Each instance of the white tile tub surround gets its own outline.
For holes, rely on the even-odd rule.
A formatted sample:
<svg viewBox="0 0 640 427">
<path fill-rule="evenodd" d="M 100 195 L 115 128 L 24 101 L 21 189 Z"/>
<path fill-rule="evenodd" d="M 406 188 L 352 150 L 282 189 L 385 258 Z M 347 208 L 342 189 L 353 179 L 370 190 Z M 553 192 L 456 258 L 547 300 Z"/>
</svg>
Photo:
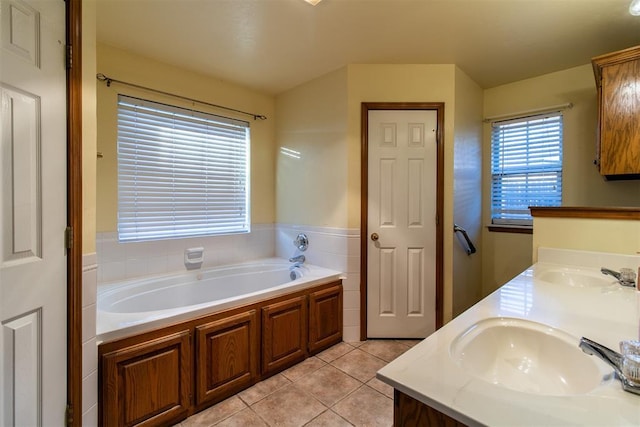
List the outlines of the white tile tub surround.
<svg viewBox="0 0 640 427">
<path fill-rule="evenodd" d="M 360 229 L 355 229 L 283 224 L 276 224 L 276 256 L 282 258 L 289 258 L 299 253 L 293 243 L 296 237 L 300 232 L 306 234 L 309 240 L 309 248 L 303 253 L 310 264 L 343 272 L 344 299 L 343 304 L 343 341 L 351 342 L 360 340 Z"/>
<path fill-rule="evenodd" d="M 94 253 L 83 255 L 82 265 L 82 379 L 82 426 L 97 426 L 98 422 L 97 411 L 97 375 L 98 363 L 96 337 L 96 310 L 97 276 L 98 267 L 97 262 L 97 255 Z"/>
<path fill-rule="evenodd" d="M 275 256 L 274 229 L 273 224 L 253 224 L 250 233 L 205 237 L 142 242 L 138 243 L 119 243 L 116 232 L 98 233 L 96 242 L 98 258 L 98 283 L 104 283 L 133 278 L 181 271 L 185 270 L 184 261 L 184 252 L 186 248 L 204 247 L 204 255 L 203 268 L 232 264 L 260 258 L 267 258 Z"/>
</svg>

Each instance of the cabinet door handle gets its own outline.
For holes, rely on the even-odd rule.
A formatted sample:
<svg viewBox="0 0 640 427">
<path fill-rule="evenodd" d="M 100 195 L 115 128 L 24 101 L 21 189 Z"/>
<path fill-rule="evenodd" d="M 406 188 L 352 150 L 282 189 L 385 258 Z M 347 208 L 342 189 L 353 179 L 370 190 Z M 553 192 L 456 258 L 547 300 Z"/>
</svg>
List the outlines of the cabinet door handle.
<svg viewBox="0 0 640 427">
<path fill-rule="evenodd" d="M 374 242 L 379 240 L 379 235 L 375 232 L 371 234 L 371 240 L 374 241 Z"/>
</svg>

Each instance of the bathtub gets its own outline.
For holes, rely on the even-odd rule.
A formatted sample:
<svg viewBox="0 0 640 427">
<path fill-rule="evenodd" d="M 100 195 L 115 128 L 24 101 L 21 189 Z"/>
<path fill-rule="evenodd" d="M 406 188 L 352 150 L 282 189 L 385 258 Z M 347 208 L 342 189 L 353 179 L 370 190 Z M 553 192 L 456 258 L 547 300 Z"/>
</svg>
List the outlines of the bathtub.
<svg viewBox="0 0 640 427">
<path fill-rule="evenodd" d="M 234 307 L 252 303 L 340 279 L 341 273 L 337 271 L 306 264 L 302 267 L 294 269 L 292 277 L 291 264 L 287 260 L 271 258 L 245 263 L 200 270 L 188 271 L 176 274 L 143 278 L 99 285 L 97 293 L 97 311 L 96 326 L 98 343 L 108 341 L 170 324 L 182 320 L 212 313 Z"/>
</svg>

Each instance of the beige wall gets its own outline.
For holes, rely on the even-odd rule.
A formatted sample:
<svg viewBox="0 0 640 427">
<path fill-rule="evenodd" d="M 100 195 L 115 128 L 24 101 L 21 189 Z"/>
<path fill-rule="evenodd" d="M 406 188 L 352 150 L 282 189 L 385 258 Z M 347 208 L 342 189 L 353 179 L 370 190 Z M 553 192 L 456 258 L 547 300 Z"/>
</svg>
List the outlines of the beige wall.
<svg viewBox="0 0 640 427">
<path fill-rule="evenodd" d="M 640 181 L 605 181 L 598 173 L 593 164 L 595 153 L 595 133 L 597 121 L 597 110 L 596 91 L 591 64 L 581 66 L 485 90 L 484 95 L 484 117 L 490 117 L 514 113 L 572 102 L 574 107 L 564 111 L 563 190 L 563 206 L 640 206 Z M 483 234 L 483 291 L 486 295 L 531 264 L 532 255 L 532 235 L 489 232 L 485 227 Z M 490 222 L 490 208 L 489 204 L 490 184 L 490 125 L 485 123 L 483 157 L 485 161 L 483 180 L 484 203 L 483 221 L 487 226 Z"/>
<path fill-rule="evenodd" d="M 96 253 L 96 142 L 97 138 L 96 93 L 96 1 L 84 1 L 82 7 L 82 136 L 82 200 L 83 208 L 82 223 L 82 250 L 83 254 Z"/>
<path fill-rule="evenodd" d="M 455 69 L 455 110 L 453 176 L 453 214 L 454 222 L 464 228 L 478 251 L 470 256 L 466 251 L 466 243 L 460 234 L 455 234 L 453 240 L 453 316 L 456 316 L 480 300 L 482 292 L 482 259 L 483 255 L 481 238 L 482 232 L 482 128 L 483 90 L 460 69 Z"/>
<path fill-rule="evenodd" d="M 640 254 L 640 220 L 629 220 L 570 218 L 550 218 L 542 217 L 534 219 L 533 252 L 533 262 L 537 261 L 537 251 L 539 247 L 546 247 L 614 253 L 633 255 Z"/>
<path fill-rule="evenodd" d="M 454 142 L 455 66 L 450 64 L 442 65 L 385 65 L 360 64 L 348 66 L 348 134 L 347 138 L 348 148 L 348 191 L 349 227 L 360 228 L 360 188 L 361 172 L 360 157 L 361 147 L 360 110 L 362 102 L 445 102 L 444 125 L 444 211 L 443 226 L 445 231 L 443 245 L 444 258 L 443 279 L 444 287 L 443 310 L 445 322 L 452 318 L 452 271 L 453 267 L 452 252 L 452 233 L 445 232 L 453 228 L 453 162 Z"/>
<path fill-rule="evenodd" d="M 355 64 L 344 68 L 299 86 L 278 96 L 278 145 L 283 146 L 299 147 L 302 155 L 306 153 L 316 153 L 312 161 L 306 159 L 292 160 L 278 153 L 278 222 L 349 228 L 360 228 L 361 134 L 361 102 L 445 102 L 444 132 L 445 166 L 444 230 L 452 230 L 453 194 L 453 167 L 455 80 L 456 67 L 452 65 L 399 65 Z M 452 317 L 452 233 L 445 233 L 444 246 L 444 312 L 446 321 Z M 299 170 L 310 168 L 325 179 L 311 183 L 303 181 L 313 193 L 299 195 L 293 190 L 302 184 L 290 181 L 302 180 Z M 306 209 L 299 204 L 311 206 Z"/>
<path fill-rule="evenodd" d="M 347 143 L 346 139 L 347 125 L 347 69 L 342 68 L 277 96 L 276 109 L 278 114 L 277 129 L 277 171 L 276 202 L 277 222 L 285 224 L 307 225 L 344 228 L 348 226 L 347 213 Z"/>
<path fill-rule="evenodd" d="M 97 161 L 97 232 L 115 231 L 117 218 L 117 153 L 116 106 L 118 93 L 125 94 L 185 107 L 250 121 L 251 131 L 251 223 L 273 223 L 275 219 L 275 160 L 274 156 L 275 134 L 275 100 L 272 96 L 263 94 L 219 80 L 194 73 L 104 45 L 98 44 L 97 49 L 97 71 L 112 78 L 145 86 L 211 103 L 268 116 L 266 121 L 255 121 L 249 117 L 197 104 L 193 105 L 187 102 L 114 83 L 110 88 L 101 82 L 97 88 L 98 141 L 97 150 L 105 156 Z"/>
</svg>

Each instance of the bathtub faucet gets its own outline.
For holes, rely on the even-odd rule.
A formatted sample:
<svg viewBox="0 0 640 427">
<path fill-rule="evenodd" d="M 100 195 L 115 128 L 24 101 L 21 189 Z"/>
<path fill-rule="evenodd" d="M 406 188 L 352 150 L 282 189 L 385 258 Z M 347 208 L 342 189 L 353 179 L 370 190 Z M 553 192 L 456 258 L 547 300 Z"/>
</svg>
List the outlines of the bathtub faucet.
<svg viewBox="0 0 640 427">
<path fill-rule="evenodd" d="M 291 267 L 300 267 L 305 262 L 306 258 L 303 254 L 289 258 L 289 262 L 291 262 L 295 264 Z"/>
</svg>

